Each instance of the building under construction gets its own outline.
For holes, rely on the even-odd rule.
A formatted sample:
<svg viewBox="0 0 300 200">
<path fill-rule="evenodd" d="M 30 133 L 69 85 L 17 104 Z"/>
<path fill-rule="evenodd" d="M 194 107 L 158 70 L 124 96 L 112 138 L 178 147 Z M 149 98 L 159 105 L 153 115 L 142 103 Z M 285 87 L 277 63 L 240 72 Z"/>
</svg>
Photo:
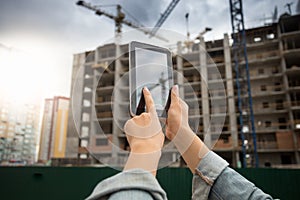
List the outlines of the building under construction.
<svg viewBox="0 0 300 200">
<path fill-rule="evenodd" d="M 200 43 L 192 44 L 190 51 L 184 51 L 184 43 L 178 43 L 173 59 L 174 69 L 183 75 L 184 80 L 176 80 L 180 86 L 181 95 L 189 105 L 196 99 L 190 97 L 191 91 L 187 88 L 192 87 L 199 106 L 199 113 L 194 112 L 190 105 L 190 111 L 191 119 L 196 118 L 198 123 L 197 135 L 203 139 L 203 134 L 213 135 L 214 127 L 207 123 L 211 117 L 216 117 L 221 113 L 226 113 L 222 133 L 214 146 L 214 150 L 229 162 L 233 167 L 239 167 L 243 156 L 251 161 L 254 146 L 252 144 L 256 143 L 256 151 L 258 155 L 260 167 L 269 166 L 278 166 L 300 164 L 299 154 L 300 148 L 300 15 L 291 16 L 286 14 L 282 16 L 277 23 L 246 30 L 246 44 L 247 48 L 256 135 L 255 142 L 251 134 L 251 130 L 243 130 L 239 123 L 238 101 L 236 84 L 236 74 L 233 61 L 232 46 L 228 34 L 224 34 L 224 39 L 212 41 L 205 41 L 200 37 Z M 113 87 L 129 69 L 128 50 L 128 45 L 107 44 L 99 47 L 95 50 L 74 55 L 73 66 L 72 87 L 73 108 L 76 107 L 76 114 L 69 114 L 67 149 L 65 157 L 74 157 L 88 159 L 91 153 L 101 161 L 106 158 L 114 158 L 116 165 L 126 160 L 128 146 L 125 135 L 117 124 L 124 124 L 126 120 L 119 114 L 117 120 L 112 112 L 124 113 L 128 112 L 129 99 L 128 80 L 121 79 L 123 87 Z M 208 91 L 209 86 L 218 83 L 223 83 L 225 87 L 225 94 L 215 91 Z M 226 98 L 227 107 L 215 109 L 211 103 L 219 98 Z M 163 158 L 172 161 L 176 160 L 177 153 L 174 149 L 170 148 Z M 242 154 L 242 145 L 247 146 L 246 156 Z M 246 135 L 246 139 L 242 142 L 241 135 L 242 130 Z M 74 119 L 78 124 L 75 128 Z M 96 114 L 92 113 L 95 107 Z M 75 81 L 77 86 L 73 89 Z"/>
</svg>

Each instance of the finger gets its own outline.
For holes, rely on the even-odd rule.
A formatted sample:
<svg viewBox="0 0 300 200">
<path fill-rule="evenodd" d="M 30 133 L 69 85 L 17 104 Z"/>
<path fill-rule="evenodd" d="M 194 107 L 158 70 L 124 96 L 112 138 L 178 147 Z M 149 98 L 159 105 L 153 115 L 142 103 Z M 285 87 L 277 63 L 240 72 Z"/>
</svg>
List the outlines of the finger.
<svg viewBox="0 0 300 200">
<path fill-rule="evenodd" d="M 179 102 L 179 96 L 178 85 L 176 85 L 172 87 L 171 96 L 171 103 L 170 108 L 173 104 L 173 106 L 178 104 Z"/>
<path fill-rule="evenodd" d="M 188 110 L 189 108 L 188 104 L 184 101 L 181 99 L 179 99 L 179 101 L 181 105 L 183 108 L 183 109 Z"/>
<path fill-rule="evenodd" d="M 147 112 L 149 112 L 153 109 L 155 105 L 154 106 L 154 102 L 153 100 L 150 92 L 147 87 L 144 87 L 143 90 L 143 92 L 145 100 Z"/>
</svg>

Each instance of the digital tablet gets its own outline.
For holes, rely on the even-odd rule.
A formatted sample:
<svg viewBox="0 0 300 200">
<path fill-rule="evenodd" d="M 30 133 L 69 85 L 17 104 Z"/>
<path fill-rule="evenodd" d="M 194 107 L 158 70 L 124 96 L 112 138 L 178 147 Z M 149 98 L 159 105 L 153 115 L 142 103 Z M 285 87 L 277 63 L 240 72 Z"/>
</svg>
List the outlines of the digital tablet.
<svg viewBox="0 0 300 200">
<path fill-rule="evenodd" d="M 130 112 L 131 116 L 138 115 L 145 111 L 145 103 L 142 91 L 144 87 L 147 87 L 151 93 L 154 101 L 158 116 L 164 118 L 167 116 L 167 112 L 170 105 L 170 99 L 169 94 L 171 89 L 173 85 L 173 73 L 172 56 L 170 51 L 166 48 L 156 46 L 138 42 L 134 41 L 129 44 L 129 76 L 130 108 Z"/>
</svg>

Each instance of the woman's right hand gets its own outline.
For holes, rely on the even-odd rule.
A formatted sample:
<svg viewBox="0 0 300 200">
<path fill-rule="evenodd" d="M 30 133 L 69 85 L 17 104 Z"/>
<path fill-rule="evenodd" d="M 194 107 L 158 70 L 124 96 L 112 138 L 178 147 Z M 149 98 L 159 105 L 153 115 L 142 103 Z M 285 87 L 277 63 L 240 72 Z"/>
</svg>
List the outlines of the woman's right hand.
<svg viewBox="0 0 300 200">
<path fill-rule="evenodd" d="M 173 86 L 171 94 L 171 104 L 168 113 L 166 133 L 166 137 L 173 142 L 177 149 L 184 159 L 193 174 L 195 171 L 195 169 L 198 165 L 201 159 L 207 154 L 209 150 L 196 134 L 192 130 L 189 125 L 188 120 L 188 106 L 179 96 L 178 86 Z"/>
<path fill-rule="evenodd" d="M 173 139 L 177 134 L 179 131 L 184 130 L 190 130 L 189 124 L 188 121 L 188 106 L 179 96 L 179 92 L 178 85 L 174 85 L 172 89 L 171 94 L 171 102 L 170 107 L 168 111 L 167 125 L 166 132 L 166 136 L 169 140 L 173 140 Z"/>
</svg>

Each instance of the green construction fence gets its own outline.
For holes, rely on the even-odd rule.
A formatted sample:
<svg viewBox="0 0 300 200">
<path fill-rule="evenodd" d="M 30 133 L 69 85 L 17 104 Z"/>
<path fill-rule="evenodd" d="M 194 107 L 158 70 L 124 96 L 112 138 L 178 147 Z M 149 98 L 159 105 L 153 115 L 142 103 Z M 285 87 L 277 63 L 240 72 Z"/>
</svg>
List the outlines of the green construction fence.
<svg viewBox="0 0 300 200">
<path fill-rule="evenodd" d="M 74 200 L 79 199 L 83 199 L 89 195 L 98 182 L 119 172 L 113 169 L 106 167 L 97 168 L 95 167 L 0 167 L 0 199 L 5 200 L 15 200 L 26 199 L 35 200 L 39 199 L 48 200 L 58 200 L 62 199 L 66 200 L 70 199 Z M 237 171 L 254 183 L 261 189 L 275 198 L 283 200 L 288 199 L 300 199 L 300 169 L 266 169 L 268 168 L 256 169 L 237 169 Z M 187 168 L 165 168 L 158 171 L 157 177 L 161 185 L 167 193 L 170 200 L 186 200 L 191 199 L 192 175 Z"/>
</svg>

